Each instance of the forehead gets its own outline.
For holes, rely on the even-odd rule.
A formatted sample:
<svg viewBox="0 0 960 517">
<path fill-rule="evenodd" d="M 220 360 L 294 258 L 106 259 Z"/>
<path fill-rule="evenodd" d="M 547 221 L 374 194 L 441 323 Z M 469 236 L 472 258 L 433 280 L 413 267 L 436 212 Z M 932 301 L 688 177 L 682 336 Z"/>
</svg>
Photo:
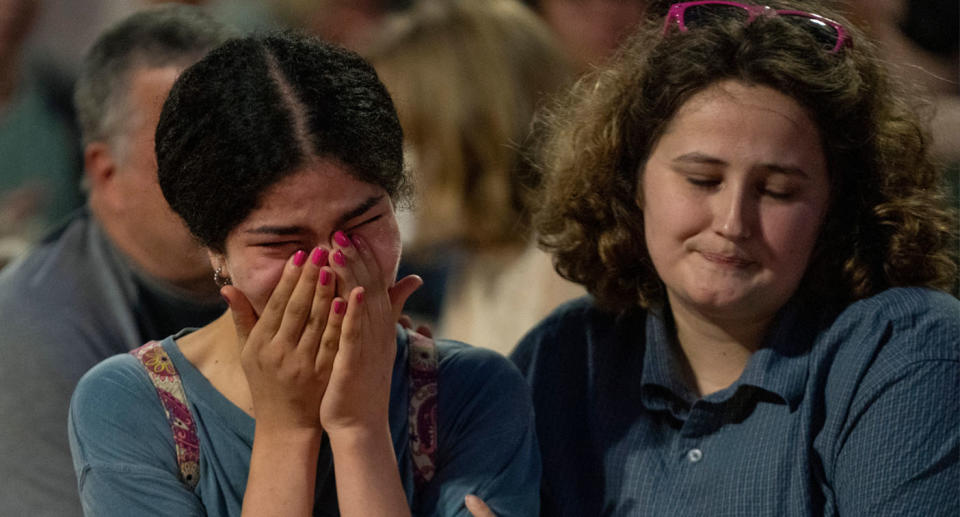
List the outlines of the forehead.
<svg viewBox="0 0 960 517">
<path fill-rule="evenodd" d="M 681 105 L 668 125 L 668 129 L 692 118 L 712 120 L 761 116 L 798 129 L 819 131 L 807 109 L 792 98 L 770 87 L 759 85 L 752 85 L 733 80 L 726 80 L 714 84 L 694 94 Z M 698 126 L 703 121 L 697 121 Z"/>
<path fill-rule="evenodd" d="M 381 187 L 359 180 L 350 174 L 345 167 L 332 160 L 317 160 L 268 187 L 259 198 L 257 206 L 239 226 L 246 227 L 270 222 L 293 221 L 309 221 L 313 224 L 330 224 L 373 198 L 388 198 L 386 191 Z"/>
</svg>

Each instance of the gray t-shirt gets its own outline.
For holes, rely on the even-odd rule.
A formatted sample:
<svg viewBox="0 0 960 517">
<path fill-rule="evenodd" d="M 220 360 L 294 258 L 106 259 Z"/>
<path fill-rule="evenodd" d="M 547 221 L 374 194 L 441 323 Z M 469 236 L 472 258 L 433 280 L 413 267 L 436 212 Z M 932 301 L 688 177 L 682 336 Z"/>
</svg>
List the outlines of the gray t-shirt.
<svg viewBox="0 0 960 517">
<path fill-rule="evenodd" d="M 173 291 L 135 271 L 109 241 L 101 227 L 85 209 L 45 239 L 27 256 L 4 269 L 0 275 L 0 450 L 0 515 L 69 516 L 81 513 L 66 431 L 69 399 L 79 378 L 91 367 L 107 357 L 130 350 L 151 339 L 158 339 L 185 327 L 202 326 L 224 312 L 220 300 L 200 303 Z"/>
</svg>

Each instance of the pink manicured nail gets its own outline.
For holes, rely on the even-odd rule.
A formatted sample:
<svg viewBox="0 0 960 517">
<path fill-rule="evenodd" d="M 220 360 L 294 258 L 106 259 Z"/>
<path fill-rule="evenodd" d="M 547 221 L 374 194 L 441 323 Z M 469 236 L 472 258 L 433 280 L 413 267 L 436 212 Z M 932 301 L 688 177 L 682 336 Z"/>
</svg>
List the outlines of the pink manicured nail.
<svg viewBox="0 0 960 517">
<path fill-rule="evenodd" d="M 357 294 L 356 298 L 357 302 L 362 302 L 364 299 L 364 294 L 365 293 L 361 292 Z"/>
<path fill-rule="evenodd" d="M 321 266 L 323 261 L 326 259 L 326 251 L 321 248 L 315 248 L 311 254 L 311 260 L 314 265 Z"/>
<path fill-rule="evenodd" d="M 356 248 L 361 251 L 365 249 L 364 244 L 361 238 L 360 237 L 355 235 L 351 237 L 351 241 Z"/>
<path fill-rule="evenodd" d="M 303 250 L 299 250 L 295 253 L 293 262 L 295 266 L 302 266 L 306 259 L 306 254 Z"/>
<path fill-rule="evenodd" d="M 350 241 L 346 235 L 341 231 L 337 231 L 334 235 L 334 239 L 337 244 L 342 247 L 347 247 L 350 245 Z"/>
<path fill-rule="evenodd" d="M 321 285 L 325 286 L 329 283 L 330 277 L 330 273 L 326 270 L 322 270 L 320 271 L 319 280 Z"/>
<path fill-rule="evenodd" d="M 340 300 L 336 300 L 333 305 L 334 313 L 339 315 L 340 313 L 341 315 L 344 311 L 344 306 L 345 306 L 344 302 Z"/>
<path fill-rule="evenodd" d="M 345 266 L 345 257 L 341 250 L 337 250 L 333 255 L 333 261 L 337 264 L 341 266 Z"/>
</svg>

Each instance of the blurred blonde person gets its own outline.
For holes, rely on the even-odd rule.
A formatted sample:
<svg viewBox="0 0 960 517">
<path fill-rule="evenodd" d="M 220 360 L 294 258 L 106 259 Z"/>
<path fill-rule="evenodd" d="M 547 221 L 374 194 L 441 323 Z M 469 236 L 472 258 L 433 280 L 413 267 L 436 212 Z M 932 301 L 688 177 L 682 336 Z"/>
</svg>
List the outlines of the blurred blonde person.
<svg viewBox="0 0 960 517">
<path fill-rule="evenodd" d="M 549 257 L 534 246 L 527 219 L 528 194 L 538 178 L 522 157 L 530 139 L 529 129 L 536 107 L 567 84 L 570 70 L 549 30 L 532 11 L 514 0 L 491 0 L 482 2 L 423 1 L 387 22 L 382 38 L 374 44 L 369 54 L 397 104 L 418 189 L 408 248 L 415 260 L 418 254 L 440 262 L 454 258 L 444 291 L 437 332 L 440 336 L 466 341 L 507 353 L 531 325 L 559 303 L 583 293 L 582 288 L 560 278 L 552 269 Z"/>
</svg>

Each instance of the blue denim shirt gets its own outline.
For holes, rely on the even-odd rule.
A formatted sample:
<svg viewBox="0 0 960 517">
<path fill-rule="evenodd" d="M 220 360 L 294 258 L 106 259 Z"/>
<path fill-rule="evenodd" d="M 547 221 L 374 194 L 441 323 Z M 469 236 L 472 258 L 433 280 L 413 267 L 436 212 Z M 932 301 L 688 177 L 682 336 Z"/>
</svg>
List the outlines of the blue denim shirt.
<svg viewBox="0 0 960 517">
<path fill-rule="evenodd" d="M 791 304 L 781 311 L 762 348 L 752 355 L 741 377 L 730 387 L 700 399 L 690 387 L 670 322 L 655 311 L 636 310 L 618 316 L 599 310 L 589 298 L 567 303 L 528 334 L 511 356 L 532 385 L 543 462 L 542 515 L 731 515 L 960 515 L 960 302 L 943 293 L 911 288 L 893 289 L 853 304 L 831 321 L 815 308 Z"/>
</svg>

